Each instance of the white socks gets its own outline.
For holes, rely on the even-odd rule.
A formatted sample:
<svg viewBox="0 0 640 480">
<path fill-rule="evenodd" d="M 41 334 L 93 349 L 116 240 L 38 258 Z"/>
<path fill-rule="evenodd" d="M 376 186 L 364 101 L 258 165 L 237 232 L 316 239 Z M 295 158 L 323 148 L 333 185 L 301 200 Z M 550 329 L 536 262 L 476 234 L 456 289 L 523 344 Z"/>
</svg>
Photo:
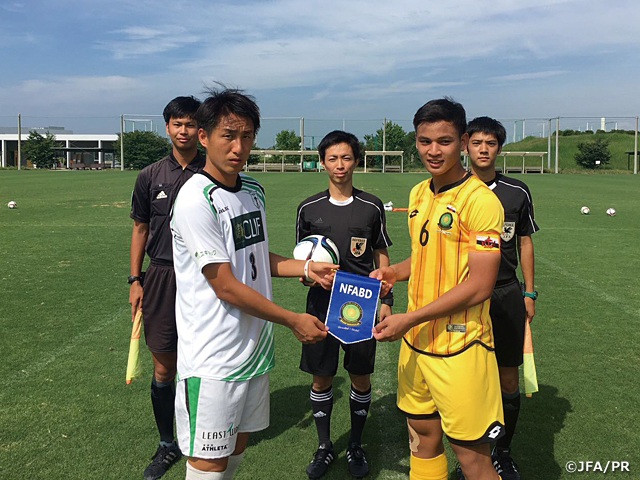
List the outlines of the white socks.
<svg viewBox="0 0 640 480">
<path fill-rule="evenodd" d="M 244 452 L 240 454 L 228 457 L 228 462 L 226 470 L 223 472 L 207 472 L 195 469 L 187 460 L 186 465 L 186 475 L 185 480 L 232 480 L 235 472 L 241 462 L 244 455 Z"/>
<path fill-rule="evenodd" d="M 225 472 L 207 472 L 198 470 L 195 468 L 187 461 L 186 466 L 186 475 L 185 480 L 224 480 L 225 476 Z"/>
<path fill-rule="evenodd" d="M 228 458 L 228 462 L 226 471 L 224 473 L 223 480 L 232 480 L 235 472 L 241 462 L 244 455 L 244 451 L 238 455 L 233 455 Z"/>
</svg>

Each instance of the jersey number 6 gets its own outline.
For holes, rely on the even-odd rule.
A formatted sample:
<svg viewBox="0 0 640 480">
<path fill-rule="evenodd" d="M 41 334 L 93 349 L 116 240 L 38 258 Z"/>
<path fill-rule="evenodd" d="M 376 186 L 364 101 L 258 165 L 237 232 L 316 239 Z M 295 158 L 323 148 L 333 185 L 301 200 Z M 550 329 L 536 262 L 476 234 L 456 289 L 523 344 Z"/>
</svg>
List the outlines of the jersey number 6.
<svg viewBox="0 0 640 480">
<path fill-rule="evenodd" d="M 420 234 L 419 241 L 422 246 L 426 246 L 427 243 L 429 238 L 429 233 L 427 229 L 427 225 L 429 220 L 427 220 L 422 227 Z"/>
</svg>

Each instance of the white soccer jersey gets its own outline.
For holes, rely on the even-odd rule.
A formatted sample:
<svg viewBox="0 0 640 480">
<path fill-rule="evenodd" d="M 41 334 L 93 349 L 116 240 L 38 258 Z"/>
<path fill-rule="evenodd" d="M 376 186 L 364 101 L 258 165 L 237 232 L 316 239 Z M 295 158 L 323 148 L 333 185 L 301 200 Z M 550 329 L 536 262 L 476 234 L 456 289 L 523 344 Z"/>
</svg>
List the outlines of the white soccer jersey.
<svg viewBox="0 0 640 480">
<path fill-rule="evenodd" d="M 265 373 L 274 366 L 273 324 L 245 313 L 228 303 L 219 300 L 202 272 L 203 267 L 211 263 L 229 263 L 235 278 L 271 300 L 272 292 L 265 210 L 264 190 L 258 182 L 241 174 L 234 189 L 222 185 L 203 172 L 195 175 L 184 184 L 177 197 L 173 208 L 171 226 L 173 241 L 173 253 L 177 287 L 176 306 L 176 320 L 178 336 L 177 370 L 180 379 L 195 377 L 229 381 L 243 381 Z"/>
</svg>

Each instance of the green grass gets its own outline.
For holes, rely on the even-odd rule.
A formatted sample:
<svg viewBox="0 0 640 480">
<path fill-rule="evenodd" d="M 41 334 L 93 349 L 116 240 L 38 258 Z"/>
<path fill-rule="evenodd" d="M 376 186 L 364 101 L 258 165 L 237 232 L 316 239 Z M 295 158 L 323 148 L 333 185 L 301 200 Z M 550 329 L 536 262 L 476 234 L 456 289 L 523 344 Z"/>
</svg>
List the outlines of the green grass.
<svg viewBox="0 0 640 480">
<path fill-rule="evenodd" d="M 137 172 L 90 172 L 0 171 L 0 286 L 2 293 L 0 312 L 3 387 L 0 391 L 0 479 L 138 479 L 157 443 L 149 396 L 150 358 L 144 350 L 144 378 L 127 387 L 124 383 L 130 321 L 126 281 L 131 221 L 128 217 L 130 195 Z M 640 189 L 637 176 L 531 175 L 523 177 L 533 193 L 540 232 L 534 236 L 536 255 L 536 287 L 540 294 L 533 326 L 540 392 L 524 400 L 519 429 L 513 444 L 514 455 L 526 480 L 550 480 L 572 478 L 563 468 L 568 460 L 629 461 L 632 473 L 610 473 L 608 478 L 637 478 L 640 465 L 637 430 L 640 365 L 640 290 L 637 285 Z M 272 407 L 270 428 L 253 436 L 237 479 L 305 479 L 304 469 L 315 447 L 315 431 L 308 403 L 310 377 L 298 370 L 300 346 L 289 331 L 277 326 L 276 367 L 272 374 Z M 408 451 L 404 419 L 395 411 L 396 359 L 399 344 L 379 344 L 373 391 L 373 406 L 364 437 L 374 479 L 407 479 Z M 295 209 L 300 200 L 326 187 L 324 174 L 269 174 L 254 174 L 266 186 L 271 250 L 288 256 L 294 245 Z M 356 174 L 356 185 L 397 206 L 406 206 L 410 188 L 426 176 L 413 174 Z M 340 455 L 326 478 L 347 479 L 344 451 L 348 437 L 348 381 L 342 371 L 336 381 L 332 435 Z M 405 214 L 389 213 L 387 227 L 395 245 L 389 250 L 393 261 L 404 260 L 409 251 Z M 273 296 L 280 305 L 297 310 L 304 308 L 305 289 L 294 280 L 275 279 Z M 406 307 L 406 288 L 403 284 L 396 290 L 397 312 Z M 183 462 L 164 477 L 170 480 L 185 478 Z M 610 205 L 619 212 L 613 219 L 603 213 Z M 10 199 L 19 202 L 17 211 L 4 207 Z M 581 216 L 578 209 L 588 204 L 592 215 Z M 579 478 L 602 478 L 600 473 L 582 473 Z"/>
<path fill-rule="evenodd" d="M 577 145 L 582 142 L 590 142 L 597 137 L 602 137 L 609 141 L 609 150 L 611 154 L 611 163 L 600 171 L 612 170 L 627 171 L 633 171 L 633 156 L 629 165 L 626 152 L 634 150 L 634 136 L 623 133 L 599 133 L 591 135 L 560 136 L 558 145 L 559 155 L 559 169 L 567 171 L 589 171 L 577 165 L 573 156 L 578 152 Z M 549 150 L 547 138 L 541 138 L 530 136 L 518 142 L 505 145 L 503 151 L 521 151 L 540 152 Z M 556 138 L 553 134 L 551 142 L 552 171 L 554 168 Z M 512 157 L 508 159 L 508 165 L 521 165 L 521 160 L 519 164 L 517 158 Z M 527 161 L 527 165 L 541 165 L 538 161 L 532 158 Z M 502 159 L 498 158 L 499 166 Z M 545 156 L 545 169 L 547 164 Z"/>
</svg>

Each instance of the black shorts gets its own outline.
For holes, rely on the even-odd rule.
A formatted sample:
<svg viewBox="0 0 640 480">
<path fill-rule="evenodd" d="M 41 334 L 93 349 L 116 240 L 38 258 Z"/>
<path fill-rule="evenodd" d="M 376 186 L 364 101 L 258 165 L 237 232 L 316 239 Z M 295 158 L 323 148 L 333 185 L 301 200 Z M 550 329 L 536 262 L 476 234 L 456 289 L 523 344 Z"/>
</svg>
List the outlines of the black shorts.
<svg viewBox="0 0 640 480">
<path fill-rule="evenodd" d="M 146 272 L 144 279 L 142 305 L 145 341 L 150 351 L 154 353 L 172 353 L 177 351 L 177 335 L 175 311 L 176 287 L 175 273 L 172 266 L 166 266 L 150 265 Z"/>
<path fill-rule="evenodd" d="M 323 341 L 308 345 L 302 345 L 302 351 L 300 365 L 301 370 L 314 375 L 331 377 L 336 376 L 341 346 L 344 351 L 344 368 L 350 373 L 356 375 L 367 375 L 373 373 L 375 361 L 376 340 L 372 339 L 352 344 L 343 344 L 333 336 L 329 334 Z"/>
<path fill-rule="evenodd" d="M 523 362 L 523 353 L 526 312 L 522 291 L 519 283 L 516 281 L 507 285 L 496 287 L 493 292 L 490 305 L 490 314 L 492 322 L 495 341 L 495 352 L 498 365 L 502 367 L 519 367 Z"/>
</svg>

